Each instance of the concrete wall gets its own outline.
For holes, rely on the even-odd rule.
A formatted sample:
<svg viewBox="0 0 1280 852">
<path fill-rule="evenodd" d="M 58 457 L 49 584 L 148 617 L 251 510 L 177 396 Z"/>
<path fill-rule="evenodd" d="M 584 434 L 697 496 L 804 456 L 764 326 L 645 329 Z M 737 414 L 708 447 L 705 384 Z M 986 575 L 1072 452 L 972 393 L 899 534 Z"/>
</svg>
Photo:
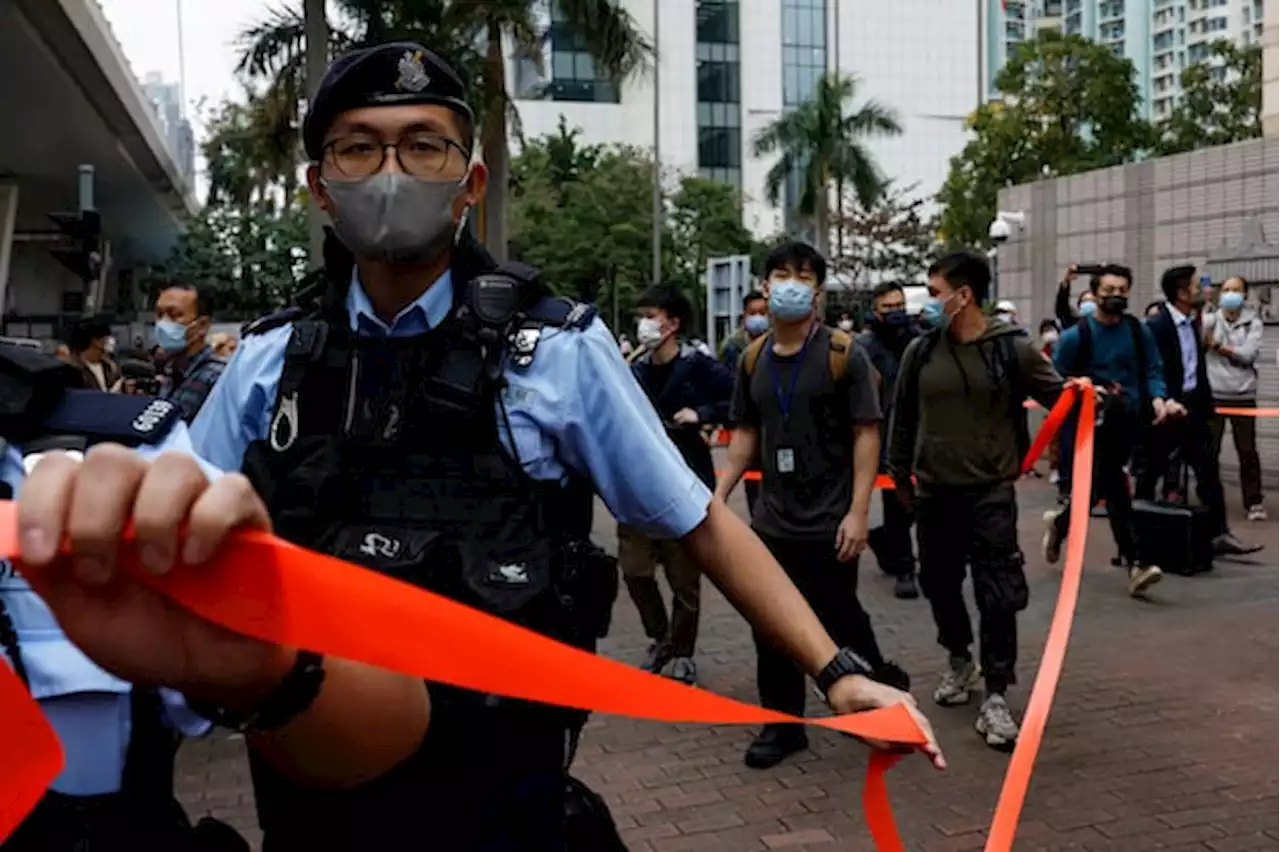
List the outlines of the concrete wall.
<svg viewBox="0 0 1280 852">
<path fill-rule="evenodd" d="M 999 289 L 1001 298 L 1012 298 L 1030 326 L 1053 314 L 1053 300 L 1064 269 L 1071 264 L 1122 262 L 1136 272 L 1132 305 L 1135 314 L 1159 297 L 1159 275 L 1170 266 L 1191 262 L 1213 275 L 1215 285 L 1231 274 L 1244 274 L 1253 282 L 1249 301 L 1262 309 L 1266 324 L 1263 352 L 1258 362 L 1261 375 L 1260 404 L 1277 405 L 1277 309 L 1280 305 L 1277 295 L 1278 153 L 1275 138 L 1265 138 L 1131 165 L 1013 187 L 1000 192 L 1000 210 L 1027 212 L 1027 223 L 999 250 Z M 1278 462 L 1277 420 L 1261 419 L 1259 428 L 1265 478 L 1275 486 Z M 1236 466 L 1233 449 L 1223 449 L 1224 479 L 1234 479 Z"/>
</svg>

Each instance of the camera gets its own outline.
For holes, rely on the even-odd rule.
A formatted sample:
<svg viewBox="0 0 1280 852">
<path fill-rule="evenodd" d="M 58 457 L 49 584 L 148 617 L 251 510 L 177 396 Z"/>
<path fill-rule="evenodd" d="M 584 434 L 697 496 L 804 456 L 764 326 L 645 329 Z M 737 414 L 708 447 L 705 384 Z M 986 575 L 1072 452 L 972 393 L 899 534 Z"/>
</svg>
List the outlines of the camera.
<svg viewBox="0 0 1280 852">
<path fill-rule="evenodd" d="M 1011 229 L 1008 223 L 1001 218 L 997 218 L 990 223 L 988 235 L 991 241 L 995 243 L 1002 243 L 1008 240 L 1011 234 Z"/>
</svg>

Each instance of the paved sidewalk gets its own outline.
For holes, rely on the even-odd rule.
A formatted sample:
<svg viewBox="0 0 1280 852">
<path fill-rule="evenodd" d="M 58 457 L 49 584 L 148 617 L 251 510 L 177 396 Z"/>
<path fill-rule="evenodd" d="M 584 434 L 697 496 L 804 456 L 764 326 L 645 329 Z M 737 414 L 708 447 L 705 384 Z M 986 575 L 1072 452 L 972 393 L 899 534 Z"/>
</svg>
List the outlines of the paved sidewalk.
<svg viewBox="0 0 1280 852">
<path fill-rule="evenodd" d="M 1269 545 L 1256 564 L 1221 563 L 1213 574 L 1194 578 L 1167 577 L 1144 603 L 1127 598 L 1121 572 L 1108 564 L 1113 551 L 1105 520 L 1093 521 L 1089 557 L 1068 658 L 1018 834 L 1017 849 L 1140 852 L 1157 849 L 1220 851 L 1277 849 L 1277 525 L 1232 520 L 1239 537 Z M 859 744 L 823 730 L 810 731 L 811 751 L 766 772 L 748 770 L 740 760 L 753 732 L 745 728 L 654 724 L 619 718 L 595 718 L 587 729 L 574 772 L 607 797 L 632 852 L 803 850 L 829 852 L 873 849 L 859 811 L 866 752 Z M 861 597 L 875 620 L 883 648 L 913 675 L 916 694 L 935 723 L 952 768 L 937 774 L 918 757 L 902 762 L 890 775 L 889 790 L 908 849 L 938 852 L 980 851 L 1008 758 L 986 749 L 971 728 L 976 707 L 943 710 L 927 700 L 944 659 L 936 645 L 926 601 L 895 601 L 888 582 L 868 557 L 861 570 Z M 186 745 L 180 757 L 179 791 L 192 814 L 212 813 L 258 837 L 241 742 L 220 738 Z M 1046 483 L 1028 480 L 1020 489 L 1032 603 L 1021 621 L 1022 681 L 1010 695 L 1019 713 L 1029 690 L 1056 595 L 1059 573 L 1039 558 L 1040 514 L 1054 498 Z M 749 630 L 719 594 L 707 587 L 698 661 L 705 688 L 754 702 L 754 656 Z M 633 607 L 623 591 L 605 653 L 638 662 L 646 645 Z M 614 546 L 613 520 L 599 506 L 595 538 L 604 546 Z"/>
</svg>

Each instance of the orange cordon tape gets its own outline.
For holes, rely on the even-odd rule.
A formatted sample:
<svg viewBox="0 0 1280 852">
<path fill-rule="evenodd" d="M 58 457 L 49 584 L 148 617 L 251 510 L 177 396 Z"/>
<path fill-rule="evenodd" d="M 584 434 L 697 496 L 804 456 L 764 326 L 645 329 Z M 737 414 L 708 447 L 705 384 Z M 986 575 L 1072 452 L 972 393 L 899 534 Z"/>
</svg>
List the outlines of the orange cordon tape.
<svg viewBox="0 0 1280 852">
<path fill-rule="evenodd" d="M 248 636 L 363 662 L 431 680 L 490 693 L 658 721 L 715 724 L 755 724 L 797 720 L 861 737 L 908 745 L 922 744 L 924 736 L 904 706 L 831 718 L 799 720 L 649 674 L 626 665 L 574 649 L 442 597 L 333 558 L 307 551 L 264 533 L 244 532 L 233 535 L 213 564 L 200 571 L 179 571 L 158 579 L 139 571 L 132 547 L 121 550 L 122 564 L 137 577 L 202 617 Z M 1043 658 L 994 819 L 987 851 L 1004 852 L 1010 848 L 1065 653 L 1083 561 L 1092 460 L 1094 394 L 1085 392 L 1077 435 L 1072 517 L 1063 585 Z M 0 789 L 0 841 L 13 831 L 62 768 L 63 756 L 55 734 L 8 665 L 0 665 L 0 750 L 5 771 Z M 863 796 L 863 812 L 878 850 L 903 851 L 888 799 L 885 774 L 897 757 L 879 751 L 870 757 Z M 1023 465 L 1028 466 L 1039 456 L 1070 413 L 1079 389 L 1071 386 L 1050 412 Z M 19 558 L 15 505 L 0 501 L 0 557 Z M 42 578 L 36 573 L 29 577 L 38 589 Z"/>
</svg>

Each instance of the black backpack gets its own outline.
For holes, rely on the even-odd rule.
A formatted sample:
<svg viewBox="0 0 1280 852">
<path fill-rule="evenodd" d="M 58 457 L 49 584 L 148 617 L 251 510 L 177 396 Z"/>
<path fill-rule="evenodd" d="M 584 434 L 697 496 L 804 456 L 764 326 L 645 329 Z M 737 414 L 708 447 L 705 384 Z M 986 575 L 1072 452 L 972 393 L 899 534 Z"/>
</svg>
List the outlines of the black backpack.
<svg viewBox="0 0 1280 852">
<path fill-rule="evenodd" d="M 1027 395 L 1021 380 L 1019 360 L 1014 341 L 1016 334 L 1005 334 L 996 338 L 996 347 L 1003 376 L 1008 377 L 1010 384 L 1010 416 L 1014 420 L 1017 432 L 1017 447 L 1020 458 L 1024 458 L 1032 445 L 1027 411 L 1022 405 Z M 931 356 L 943 332 L 939 329 L 932 329 L 923 335 L 918 345 L 919 350 L 911 360 L 909 368 L 900 373 L 898 381 L 906 383 L 904 392 L 907 399 L 918 400 L 918 383 L 920 371 Z"/>
</svg>

